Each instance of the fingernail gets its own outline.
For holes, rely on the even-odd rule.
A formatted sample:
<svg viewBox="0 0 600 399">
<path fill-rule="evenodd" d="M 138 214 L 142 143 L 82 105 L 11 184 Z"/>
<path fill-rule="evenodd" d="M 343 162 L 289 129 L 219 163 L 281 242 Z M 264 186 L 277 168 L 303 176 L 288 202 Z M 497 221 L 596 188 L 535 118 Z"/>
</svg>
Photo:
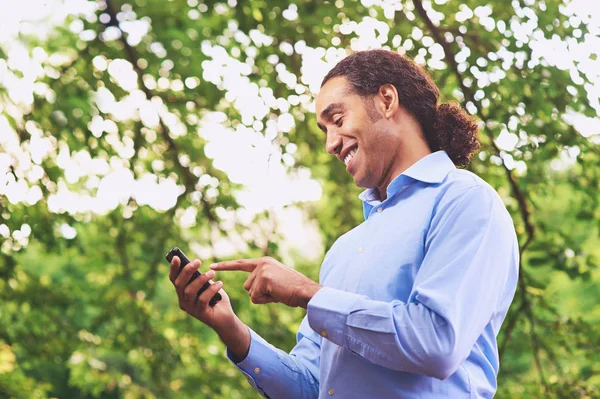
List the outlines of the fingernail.
<svg viewBox="0 0 600 399">
<path fill-rule="evenodd" d="M 217 287 L 221 287 L 223 284 L 223 282 L 221 281 L 219 281 L 215 283 Z"/>
<path fill-rule="evenodd" d="M 215 276 L 215 272 L 212 270 L 209 271 L 205 274 L 210 278 L 214 277 Z"/>
<path fill-rule="evenodd" d="M 212 269 L 216 267 L 217 265 L 218 264 L 214 263 L 210 265 L 211 270 Z"/>
</svg>

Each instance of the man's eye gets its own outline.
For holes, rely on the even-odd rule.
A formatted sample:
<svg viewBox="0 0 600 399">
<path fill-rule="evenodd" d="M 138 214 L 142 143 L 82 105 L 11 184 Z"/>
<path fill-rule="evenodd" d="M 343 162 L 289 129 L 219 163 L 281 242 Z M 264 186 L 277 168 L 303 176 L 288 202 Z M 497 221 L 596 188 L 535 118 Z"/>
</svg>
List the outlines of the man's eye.
<svg viewBox="0 0 600 399">
<path fill-rule="evenodd" d="M 335 119 L 334 123 L 336 126 L 341 127 L 343 123 L 343 118 L 340 118 L 336 120 Z"/>
</svg>

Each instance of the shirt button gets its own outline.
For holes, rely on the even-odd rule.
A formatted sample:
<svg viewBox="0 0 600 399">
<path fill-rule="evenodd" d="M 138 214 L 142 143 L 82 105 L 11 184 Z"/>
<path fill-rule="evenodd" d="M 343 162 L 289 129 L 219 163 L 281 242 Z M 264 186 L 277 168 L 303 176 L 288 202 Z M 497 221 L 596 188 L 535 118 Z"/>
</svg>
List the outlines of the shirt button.
<svg viewBox="0 0 600 399">
<path fill-rule="evenodd" d="M 377 207 L 377 212 L 380 213 L 384 210 L 380 207 L 378 209 Z"/>
<path fill-rule="evenodd" d="M 327 330 L 322 330 L 320 334 L 321 336 L 326 338 L 328 335 L 326 331 Z"/>
<path fill-rule="evenodd" d="M 334 393 L 335 392 L 333 388 L 329 390 L 328 393 L 331 397 Z"/>
<path fill-rule="evenodd" d="M 256 367 L 254 370 L 255 375 L 256 374 L 259 374 L 260 372 L 260 368 Z"/>
<path fill-rule="evenodd" d="M 358 252 L 363 252 L 364 250 L 364 248 L 363 247 L 359 247 L 358 250 Z"/>
</svg>

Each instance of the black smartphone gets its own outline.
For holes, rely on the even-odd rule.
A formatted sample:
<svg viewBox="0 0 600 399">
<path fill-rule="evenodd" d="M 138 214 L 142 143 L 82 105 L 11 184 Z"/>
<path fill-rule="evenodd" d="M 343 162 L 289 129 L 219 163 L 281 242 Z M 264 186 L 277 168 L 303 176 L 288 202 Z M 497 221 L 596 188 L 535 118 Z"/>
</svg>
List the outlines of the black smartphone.
<svg viewBox="0 0 600 399">
<path fill-rule="evenodd" d="M 171 263 L 173 257 L 175 256 L 179 257 L 180 261 L 180 267 L 178 273 L 178 275 L 181 271 L 190 261 L 182 251 L 178 247 L 174 247 L 167 253 L 166 258 L 169 263 Z M 218 301 L 222 299 L 221 294 L 217 292 L 209 302 L 209 306 L 214 306 Z M 203 292 L 211 285 L 209 282 L 206 282 L 200 289 L 197 294 L 196 298 Z M 201 274 L 197 269 L 193 274 L 188 282 L 188 284 L 195 280 L 195 279 L 201 275 Z"/>
</svg>

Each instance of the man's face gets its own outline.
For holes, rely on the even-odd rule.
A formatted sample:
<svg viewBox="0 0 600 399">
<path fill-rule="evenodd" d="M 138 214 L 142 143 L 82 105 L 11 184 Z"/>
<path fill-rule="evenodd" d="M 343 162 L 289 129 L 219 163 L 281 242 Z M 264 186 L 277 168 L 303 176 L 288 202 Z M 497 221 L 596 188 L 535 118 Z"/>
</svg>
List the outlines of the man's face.
<svg viewBox="0 0 600 399">
<path fill-rule="evenodd" d="M 358 95 L 351 92 L 349 82 L 343 77 L 335 77 L 327 82 L 322 88 L 316 100 L 316 112 L 318 125 L 326 134 L 326 148 L 329 153 L 336 156 L 346 165 L 346 169 L 353 177 L 356 185 L 363 188 L 369 188 L 380 187 L 387 178 L 396 159 L 400 143 L 399 134 L 389 121 L 382 115 L 382 103 L 378 96 L 373 96 L 373 99 L 363 99 Z"/>
</svg>

